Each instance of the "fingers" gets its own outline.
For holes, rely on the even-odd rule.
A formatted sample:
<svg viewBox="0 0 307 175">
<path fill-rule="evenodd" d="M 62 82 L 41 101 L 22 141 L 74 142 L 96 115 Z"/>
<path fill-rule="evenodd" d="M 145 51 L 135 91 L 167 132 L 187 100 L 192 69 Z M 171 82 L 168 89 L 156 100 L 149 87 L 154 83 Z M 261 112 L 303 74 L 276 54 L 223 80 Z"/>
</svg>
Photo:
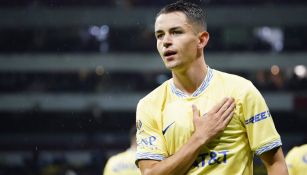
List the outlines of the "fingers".
<svg viewBox="0 0 307 175">
<path fill-rule="evenodd" d="M 216 114 L 221 121 L 224 121 L 229 122 L 232 117 L 235 106 L 235 102 L 233 98 L 231 97 L 229 98 L 225 98 L 220 102 L 213 107 L 208 113 L 215 115 Z M 192 107 L 194 120 L 196 116 L 197 118 L 200 116 L 200 112 L 198 108 L 193 103 Z M 205 113 L 203 116 L 204 116 L 207 114 Z"/>
<path fill-rule="evenodd" d="M 234 115 L 234 111 L 232 111 L 229 115 L 228 114 L 223 122 L 224 126 L 227 126 L 231 120 L 233 115 Z"/>
<path fill-rule="evenodd" d="M 232 98 L 227 98 L 227 99 L 225 102 L 223 99 L 224 102 L 220 108 L 217 113 L 220 115 L 227 114 L 233 110 L 234 106 L 234 99 Z"/>
<path fill-rule="evenodd" d="M 232 104 L 231 102 L 231 104 L 226 111 L 222 114 L 222 118 L 225 125 L 227 125 L 230 121 L 231 120 L 234 113 L 235 105 L 234 101 Z"/>
</svg>

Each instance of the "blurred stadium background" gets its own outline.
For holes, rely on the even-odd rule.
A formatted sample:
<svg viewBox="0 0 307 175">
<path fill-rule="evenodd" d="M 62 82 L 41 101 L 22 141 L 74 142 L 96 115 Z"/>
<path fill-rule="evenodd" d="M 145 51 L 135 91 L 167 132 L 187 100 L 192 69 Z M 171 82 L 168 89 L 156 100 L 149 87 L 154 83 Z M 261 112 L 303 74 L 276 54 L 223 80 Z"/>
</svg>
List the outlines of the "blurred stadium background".
<svg viewBox="0 0 307 175">
<path fill-rule="evenodd" d="M 0 133 L 0 175 L 86 175 L 101 174 L 105 162 L 109 156 L 125 149 L 129 146 L 128 130 L 134 122 L 136 104 L 139 99 L 162 82 L 170 77 L 156 52 L 153 26 L 155 14 L 161 6 L 172 1 L 156 0 L 148 1 L 140 0 L 1 0 L 0 5 Z M 282 137 L 285 154 L 293 146 L 306 142 L 307 106 L 307 19 L 307 2 L 302 0 L 204 0 L 194 2 L 201 3 L 207 10 L 209 31 L 211 35 L 209 45 L 206 50 L 206 58 L 209 65 L 213 68 L 238 74 L 251 80 L 262 92 L 270 108 L 277 127 Z M 264 174 L 260 161 L 256 159 L 255 174 Z"/>
</svg>

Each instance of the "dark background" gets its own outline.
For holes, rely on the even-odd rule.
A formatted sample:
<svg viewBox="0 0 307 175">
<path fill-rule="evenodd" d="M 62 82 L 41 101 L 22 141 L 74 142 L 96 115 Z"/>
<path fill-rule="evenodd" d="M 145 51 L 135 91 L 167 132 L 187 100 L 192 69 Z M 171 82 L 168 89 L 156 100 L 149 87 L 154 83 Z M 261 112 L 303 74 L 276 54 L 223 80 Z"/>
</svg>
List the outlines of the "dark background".
<svg viewBox="0 0 307 175">
<path fill-rule="evenodd" d="M 154 18 L 157 10 L 165 4 L 173 1 L 117 0 L 1 0 L 0 6 L 0 175 L 15 175 L 19 174 L 30 175 L 77 175 L 101 174 L 108 157 L 129 147 L 128 131 L 135 121 L 135 108 L 139 99 L 170 77 L 169 73 L 164 67 L 156 51 L 153 29 Z M 194 1 L 201 4 L 208 13 L 208 30 L 210 34 L 210 41 L 205 51 L 207 63 L 213 68 L 240 75 L 251 80 L 264 96 L 270 108 L 276 127 L 281 135 L 285 154 L 294 146 L 307 142 L 306 136 L 307 82 L 306 66 L 307 62 L 307 2 L 302 0 L 214 0 Z M 259 159 L 255 159 L 255 174 L 265 174 Z"/>
</svg>

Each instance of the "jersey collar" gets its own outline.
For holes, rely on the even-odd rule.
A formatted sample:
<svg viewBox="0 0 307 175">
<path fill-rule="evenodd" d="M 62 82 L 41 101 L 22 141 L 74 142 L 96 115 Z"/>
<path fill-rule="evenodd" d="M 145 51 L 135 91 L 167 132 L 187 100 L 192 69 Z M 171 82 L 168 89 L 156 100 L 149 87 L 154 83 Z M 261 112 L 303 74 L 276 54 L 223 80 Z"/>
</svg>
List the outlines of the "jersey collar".
<svg viewBox="0 0 307 175">
<path fill-rule="evenodd" d="M 195 97 L 202 93 L 208 86 L 213 76 L 213 72 L 211 68 L 208 65 L 208 71 L 206 76 L 202 83 L 194 93 L 190 96 L 186 94 L 177 88 L 176 87 L 173 81 L 173 79 L 171 79 L 170 84 L 171 90 L 173 93 L 179 97 L 184 97 L 182 98 L 191 97 Z"/>
</svg>

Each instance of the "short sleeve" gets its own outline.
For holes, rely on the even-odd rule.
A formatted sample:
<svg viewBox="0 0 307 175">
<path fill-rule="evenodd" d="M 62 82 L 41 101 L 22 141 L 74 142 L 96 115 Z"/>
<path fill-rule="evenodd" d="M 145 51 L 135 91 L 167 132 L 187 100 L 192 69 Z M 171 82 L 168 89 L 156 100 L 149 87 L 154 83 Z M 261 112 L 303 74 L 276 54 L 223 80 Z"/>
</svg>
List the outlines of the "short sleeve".
<svg viewBox="0 0 307 175">
<path fill-rule="evenodd" d="M 260 93 L 252 83 L 248 81 L 246 88 L 245 87 L 243 91 L 242 103 L 244 122 L 246 129 L 249 142 L 252 151 L 254 151 L 258 156 L 265 152 L 273 149 L 282 145 L 281 141 L 280 136 L 276 130 L 273 120 L 267 105 L 263 97 Z"/>
<path fill-rule="evenodd" d="M 136 163 L 136 165 L 138 161 L 143 159 L 158 160 L 158 161 L 163 160 L 167 157 L 167 153 L 165 147 L 165 140 L 162 133 L 162 130 L 159 129 L 156 118 L 153 117 L 159 117 L 152 109 L 151 105 L 146 105 L 140 101 L 137 107 L 136 119 L 137 135 L 136 133 L 137 143 Z"/>
</svg>

